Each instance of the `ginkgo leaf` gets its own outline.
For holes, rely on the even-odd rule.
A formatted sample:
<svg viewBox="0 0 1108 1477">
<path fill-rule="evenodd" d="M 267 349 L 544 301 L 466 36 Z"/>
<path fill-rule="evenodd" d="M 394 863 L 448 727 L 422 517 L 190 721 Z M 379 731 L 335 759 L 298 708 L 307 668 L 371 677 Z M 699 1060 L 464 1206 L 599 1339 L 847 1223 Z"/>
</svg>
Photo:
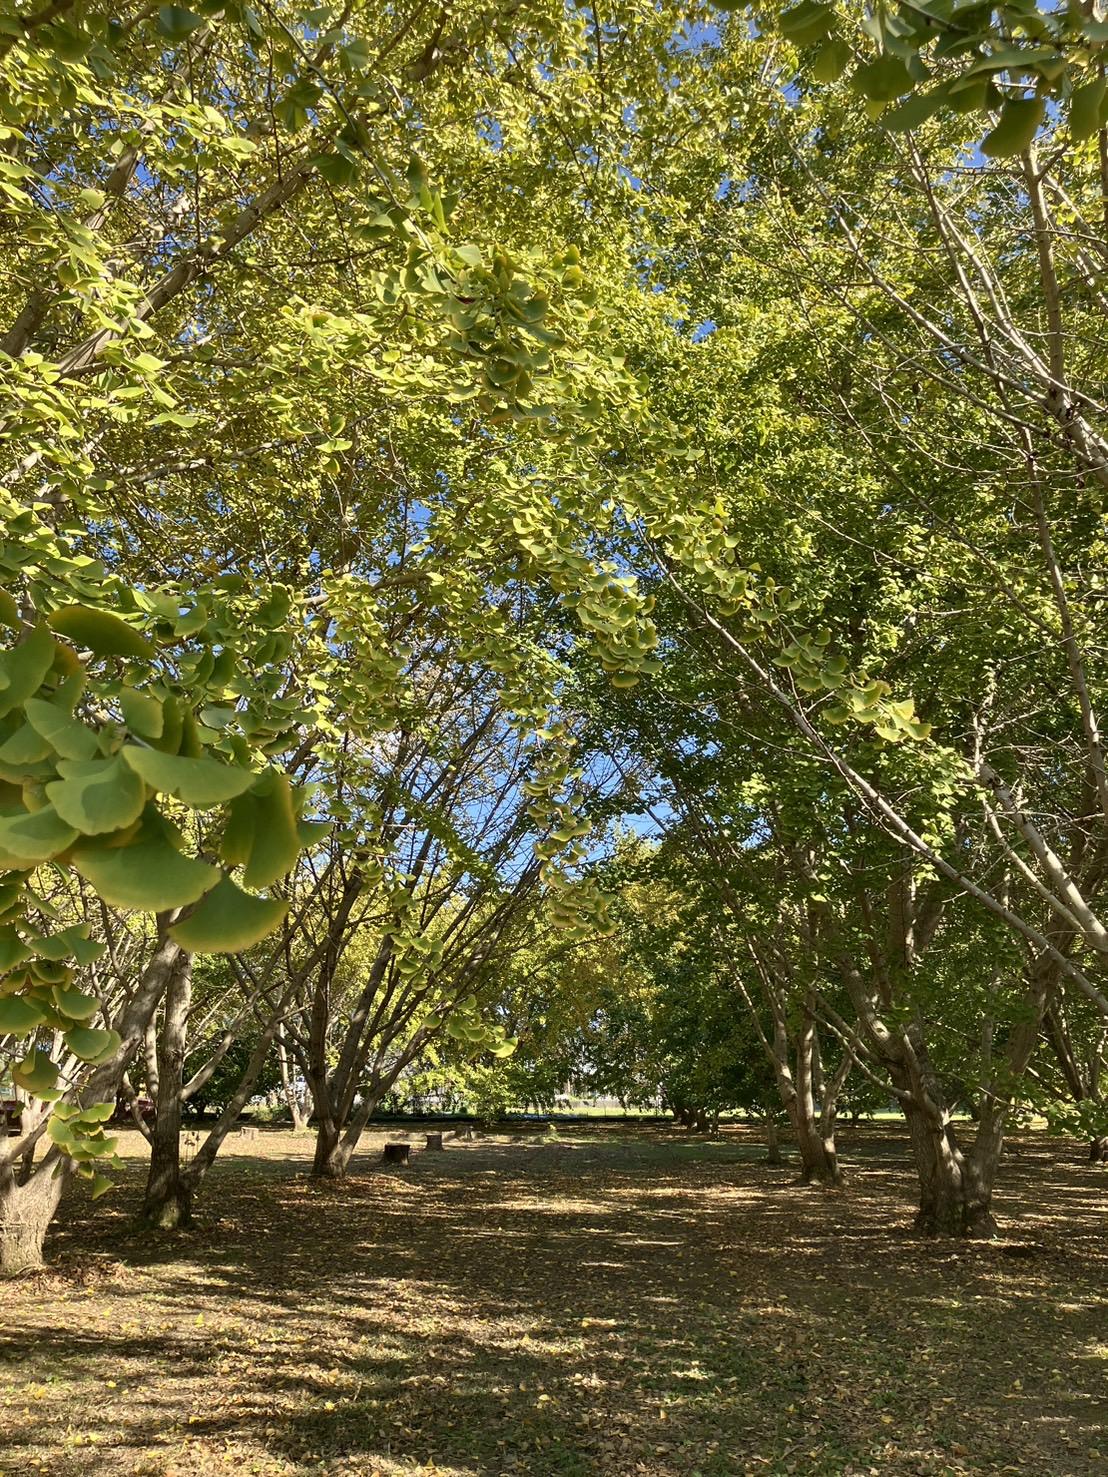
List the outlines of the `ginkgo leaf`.
<svg viewBox="0 0 1108 1477">
<path fill-rule="evenodd" d="M 210 758 L 191 758 L 127 744 L 121 751 L 122 759 L 155 790 L 172 795 L 191 807 L 203 809 L 223 803 L 242 793 L 256 782 L 257 776 L 251 772 Z"/>
<path fill-rule="evenodd" d="M 196 901 L 219 880 L 219 870 L 177 852 L 164 835 L 148 827 L 134 843 L 119 847 L 84 845 L 74 848 L 72 864 L 109 906 L 154 912 L 187 905 Z"/>
<path fill-rule="evenodd" d="M 61 818 L 51 804 L 39 810 L 20 815 L 0 818 L 0 865 L 6 865 L 5 858 L 14 858 L 17 864 L 36 863 L 45 861 L 65 850 L 77 837 L 78 833 Z"/>
<path fill-rule="evenodd" d="M 99 1064 L 110 1058 L 120 1048 L 121 1040 L 119 1033 L 111 1029 L 100 1029 L 78 1026 L 66 1031 L 63 1038 L 69 1051 L 80 1060 L 93 1065 Z"/>
<path fill-rule="evenodd" d="M 0 717 L 21 705 L 40 688 L 53 664 L 56 646 L 48 628 L 40 625 L 35 628 L 24 642 L 0 654 Z"/>
<path fill-rule="evenodd" d="M 0 974 L 8 972 L 31 957 L 31 949 L 11 927 L 0 929 Z"/>
<path fill-rule="evenodd" d="M 99 1008 L 100 1002 L 94 997 L 85 994 L 81 991 L 55 986 L 52 992 L 59 1012 L 70 1020 L 83 1021 L 94 1015 Z"/>
<path fill-rule="evenodd" d="M 84 835 L 96 835 L 121 830 L 139 819 L 146 802 L 146 788 L 141 778 L 117 756 L 107 760 L 85 762 L 69 761 L 58 766 L 65 777 L 46 786 L 47 797 L 65 822 Z"/>
<path fill-rule="evenodd" d="M 50 742 L 33 726 L 28 722 L 24 722 L 0 747 L 0 764 L 14 768 L 23 765 L 33 765 L 52 756 L 54 749 Z"/>
<path fill-rule="evenodd" d="M 153 740 L 160 738 L 163 734 L 165 718 L 162 703 L 153 697 L 130 688 L 124 688 L 120 695 L 119 701 L 124 720 L 129 730 L 144 739 Z"/>
<path fill-rule="evenodd" d="M 245 885 L 253 889 L 267 886 L 287 873 L 295 862 L 301 848 L 290 783 L 285 775 L 270 771 L 248 796 L 254 808 L 252 843 L 243 878 Z"/>
<path fill-rule="evenodd" d="M 94 732 L 70 714 L 52 703 L 30 697 L 24 704 L 24 713 L 29 723 L 52 747 L 57 754 L 67 760 L 91 760 L 98 752 L 98 742 Z"/>
<path fill-rule="evenodd" d="M 982 141 L 980 147 L 982 153 L 990 157 L 1008 157 L 1023 152 L 1029 148 L 1045 116 L 1045 98 L 1035 97 L 1028 99 L 1015 99 L 1004 102 L 997 125 Z"/>
<path fill-rule="evenodd" d="M 139 658 L 152 658 L 155 649 L 141 634 L 118 617 L 107 612 L 76 604 L 59 608 L 47 618 L 51 629 L 98 656 L 115 656 Z"/>
<path fill-rule="evenodd" d="M 185 7 L 174 5 L 163 5 L 158 11 L 157 26 L 158 32 L 172 42 L 183 40 L 203 24 L 203 18 Z"/>
<path fill-rule="evenodd" d="M 5 1034 L 19 1036 L 30 1034 L 45 1022 L 45 1014 L 36 1005 L 22 996 L 11 995 L 0 998 L 0 1035 Z"/>
<path fill-rule="evenodd" d="M 88 938 L 88 924 L 75 924 L 47 937 L 36 937 L 30 941 L 35 953 L 46 959 L 58 960 L 73 956 L 83 963 L 88 963 L 100 957 L 106 945 Z"/>
<path fill-rule="evenodd" d="M 56 1065 L 45 1051 L 34 1050 L 12 1068 L 12 1080 L 16 1085 L 37 1098 L 41 1099 L 55 1088 L 58 1080 L 58 1070 Z"/>
<path fill-rule="evenodd" d="M 258 897 L 243 891 L 225 876 L 203 899 L 189 917 L 171 928 L 170 933 L 177 943 L 192 953 L 209 953 L 238 952 L 253 945 L 277 927 L 287 912 L 287 903 L 282 900 Z"/>
</svg>

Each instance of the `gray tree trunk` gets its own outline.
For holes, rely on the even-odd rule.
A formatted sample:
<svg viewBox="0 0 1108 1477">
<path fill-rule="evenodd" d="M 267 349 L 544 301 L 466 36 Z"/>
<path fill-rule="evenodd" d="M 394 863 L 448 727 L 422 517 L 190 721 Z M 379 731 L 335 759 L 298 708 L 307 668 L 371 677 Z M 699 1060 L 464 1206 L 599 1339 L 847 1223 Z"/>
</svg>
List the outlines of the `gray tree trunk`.
<svg viewBox="0 0 1108 1477">
<path fill-rule="evenodd" d="M 191 1224 L 191 1190 L 181 1170 L 180 1143 L 184 1071 L 192 987 L 192 963 L 190 954 L 180 953 L 167 989 L 162 1025 L 157 1042 L 157 1088 L 155 1120 L 151 1132 L 151 1155 L 142 1214 L 143 1221 L 152 1228 L 173 1229 Z"/>
<path fill-rule="evenodd" d="M 277 1031 L 277 1048 L 283 1095 L 289 1110 L 294 1132 L 302 1132 L 307 1128 L 312 1109 L 310 1091 L 303 1101 L 298 1098 L 290 1069 L 289 1055 L 286 1043 L 283 1025 Z"/>
<path fill-rule="evenodd" d="M 43 1240 L 72 1175 L 72 1162 L 52 1147 L 24 1183 L 17 1183 L 13 1163 L 0 1157 L 0 1271 L 10 1275 L 42 1264 Z M 174 915 L 159 915 L 159 941 L 134 993 L 113 1024 L 121 1038 L 120 1047 L 109 1061 L 94 1069 L 80 1089 L 80 1101 L 90 1104 L 114 1099 L 127 1066 L 139 1046 L 171 978 L 181 949 L 164 934 Z"/>
<path fill-rule="evenodd" d="M 31 1177 L 20 1183 L 12 1166 L 0 1172 L 0 1277 L 16 1276 L 43 1266 L 43 1249 L 46 1233 L 60 1203 L 70 1176 L 69 1161 L 63 1159 L 52 1149 Z M 60 1172 L 54 1176 L 54 1165 L 59 1165 Z"/>
</svg>

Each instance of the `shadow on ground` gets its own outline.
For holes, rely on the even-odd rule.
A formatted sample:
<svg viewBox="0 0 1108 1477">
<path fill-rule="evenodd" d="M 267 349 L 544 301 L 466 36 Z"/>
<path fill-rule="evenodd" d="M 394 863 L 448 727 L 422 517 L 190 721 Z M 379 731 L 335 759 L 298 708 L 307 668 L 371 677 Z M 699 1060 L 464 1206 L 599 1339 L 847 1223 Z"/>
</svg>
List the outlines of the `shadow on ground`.
<svg viewBox="0 0 1108 1477">
<path fill-rule="evenodd" d="M 0 1471 L 76 1477 L 196 1477 L 233 1468 L 262 1477 L 532 1474 L 536 1477 L 730 1477 L 742 1473 L 872 1474 L 1021 1473 L 1075 1477 L 1108 1471 L 1108 1259 L 1104 1244 L 1107 1173 L 1080 1163 L 1080 1147 L 1029 1137 L 1005 1167 L 1005 1241 L 950 1248 L 908 1236 L 912 1187 L 901 1139 L 886 1129 L 843 1134 L 852 1186 L 841 1196 L 791 1185 L 791 1170 L 762 1166 L 754 1140 L 738 1130 L 709 1143 L 620 1127 L 549 1142 L 521 1135 L 417 1155 L 409 1171 L 381 1171 L 365 1160 L 346 1186 L 316 1189 L 303 1178 L 305 1143 L 286 1134 L 263 1135 L 217 1166 L 203 1208 L 212 1216 L 192 1233 L 139 1239 L 130 1231 L 142 1166 L 134 1164 L 106 1214 L 75 1199 L 54 1241 L 55 1270 L 5 1292 L 0 1319 Z"/>
</svg>

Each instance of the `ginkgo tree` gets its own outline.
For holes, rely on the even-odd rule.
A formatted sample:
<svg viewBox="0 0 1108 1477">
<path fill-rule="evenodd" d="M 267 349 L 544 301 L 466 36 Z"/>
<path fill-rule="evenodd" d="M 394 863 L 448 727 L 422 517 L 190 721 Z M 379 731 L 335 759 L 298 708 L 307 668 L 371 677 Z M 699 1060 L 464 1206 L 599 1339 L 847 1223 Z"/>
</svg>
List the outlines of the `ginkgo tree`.
<svg viewBox="0 0 1108 1477">
<path fill-rule="evenodd" d="M 538 582 L 564 600 L 614 676 L 647 664 L 653 635 L 630 582 L 587 550 L 610 485 L 594 424 L 605 405 L 633 398 L 633 381 L 611 347 L 576 237 L 606 238 L 586 181 L 573 173 L 551 189 L 549 163 L 581 139 L 580 88 L 661 96 L 673 18 L 629 5 L 620 25 L 641 22 L 642 50 L 602 58 L 594 19 L 560 10 L 525 20 L 495 5 L 398 17 L 379 7 L 134 6 L 109 15 L 93 3 L 12 15 L 1 42 L 0 184 L 14 249 L 5 256 L 4 400 L 0 412 L 4 529 L 0 560 L 12 601 L 4 842 L 22 908 L 36 908 L 29 873 L 62 866 L 109 909 L 151 910 L 159 918 L 148 961 L 112 1020 L 80 1025 L 19 956 L 4 978 L 11 1038 L 38 1051 L 20 1070 L 30 1094 L 56 1080 L 92 1114 L 81 1155 L 111 1153 L 98 1121 L 164 993 L 194 952 L 249 948 L 285 914 L 280 881 L 310 837 L 296 780 L 337 735 L 371 736 L 389 728 L 411 623 L 451 621 L 475 651 L 498 644 L 498 617 L 480 592 L 482 578 Z M 62 1180 L 51 1178 L 58 1153 L 75 1147 L 82 1119 L 65 1103 L 53 1113 L 55 1147 L 22 1184 L 5 1168 L 2 1218 L 18 1242 L 9 1263 L 34 1258 Z M 73 1031 L 107 1031 L 81 1080 L 37 1049 L 58 1021 Z M 572 846 L 578 821 L 554 786 L 530 798 L 557 808 L 554 848 Z M 551 694 L 529 692 L 522 713 L 537 726 L 549 720 Z M 28 1165 L 44 1119 L 4 1162 Z M 539 190 L 552 206 L 542 224 L 520 202 Z M 428 542 L 410 536 L 412 521 L 435 524 Z M 623 188 L 614 155 L 603 188 Z M 38 932 L 16 928 L 16 956 Z M 407 608 L 381 608 L 400 588 Z"/>
</svg>

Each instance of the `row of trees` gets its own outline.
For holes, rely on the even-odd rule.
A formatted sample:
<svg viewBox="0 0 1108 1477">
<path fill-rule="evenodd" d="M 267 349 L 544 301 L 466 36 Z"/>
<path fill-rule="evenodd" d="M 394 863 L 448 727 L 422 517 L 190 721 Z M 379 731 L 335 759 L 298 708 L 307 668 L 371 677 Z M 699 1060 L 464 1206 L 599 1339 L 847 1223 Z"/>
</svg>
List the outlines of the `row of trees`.
<svg viewBox="0 0 1108 1477">
<path fill-rule="evenodd" d="M 550 1016 L 624 1031 L 678 1109 L 696 1118 L 773 1086 L 795 1129 L 807 1176 L 836 1181 L 835 1101 L 858 1076 L 904 1108 L 920 1180 L 920 1227 L 946 1235 L 988 1230 L 1004 1132 L 1015 1108 L 1037 1094 L 1088 1128 L 1099 1122 L 1108 938 L 1098 899 L 1108 852 L 1108 782 L 1101 730 L 1106 460 L 1102 311 L 1108 242 L 1102 22 L 1078 8 L 798 5 L 752 13 L 709 5 L 395 7 L 99 4 L 78 0 L 12 15 L 0 31 L 0 179 L 5 237 L 0 489 L 6 649 L 0 655 L 0 1044 L 25 1107 L 22 1134 L 0 1152 L 0 1263 L 32 1265 L 71 1174 L 105 1188 L 114 1097 L 147 1082 L 156 1096 L 148 1218 L 178 1222 L 272 1053 L 315 1103 L 318 1175 L 343 1174 L 371 1109 L 413 1062 L 558 1037 Z M 635 811 L 659 831 L 669 920 L 684 940 L 659 976 L 653 923 L 608 901 L 612 824 Z M 242 1066 L 219 1123 L 187 1167 L 178 1150 L 182 1106 L 236 1053 Z M 580 951 L 615 927 L 621 996 L 580 994 Z M 690 1071 L 657 1063 L 680 1037 L 702 1043 Z"/>
</svg>

